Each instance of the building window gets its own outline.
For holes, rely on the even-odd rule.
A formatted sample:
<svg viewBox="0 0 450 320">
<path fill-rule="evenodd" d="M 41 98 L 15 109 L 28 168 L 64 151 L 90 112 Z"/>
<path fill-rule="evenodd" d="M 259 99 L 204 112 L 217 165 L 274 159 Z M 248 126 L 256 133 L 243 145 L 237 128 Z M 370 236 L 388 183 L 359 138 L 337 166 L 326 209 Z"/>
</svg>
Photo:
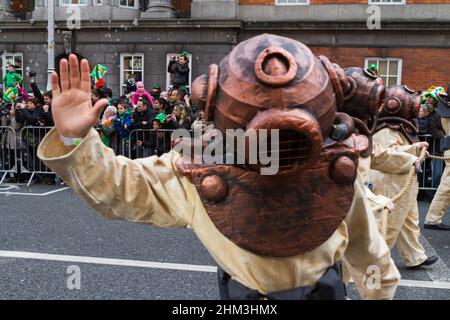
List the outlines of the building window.
<svg viewBox="0 0 450 320">
<path fill-rule="evenodd" d="M 64 6 L 79 5 L 86 5 L 88 4 L 88 0 L 60 0 L 60 6 Z"/>
<path fill-rule="evenodd" d="M 3 80 L 6 74 L 7 74 L 8 68 L 11 64 L 12 65 L 16 67 L 16 72 L 23 77 L 23 54 L 21 53 L 4 53 L 2 56 L 2 78 Z M 5 87 L 3 82 L 2 80 L 3 85 L 3 89 Z"/>
<path fill-rule="evenodd" d="M 276 0 L 275 6 L 276 5 L 308 5 L 310 4 L 310 0 Z"/>
<path fill-rule="evenodd" d="M 192 82 L 192 54 L 188 54 L 187 56 L 188 60 L 189 72 L 189 85 L 185 87 L 189 89 Z M 167 72 L 166 77 L 166 86 L 167 90 L 171 89 L 173 85 L 172 80 L 173 82 L 173 74 Z M 166 56 L 166 72 L 170 61 L 172 57 L 177 57 L 181 54 L 177 53 L 168 53 Z"/>
<path fill-rule="evenodd" d="M 119 5 L 120 7 L 131 8 L 138 8 L 138 0 L 120 0 Z"/>
<path fill-rule="evenodd" d="M 396 85 L 401 85 L 402 63 L 402 59 L 394 58 L 365 58 L 365 68 L 367 68 L 371 65 L 376 65 L 377 67 L 380 78 L 382 79 L 385 86 Z"/>
<path fill-rule="evenodd" d="M 0 10 L 8 10 L 8 12 L 11 8 L 11 0 L 0 0 Z"/>
<path fill-rule="evenodd" d="M 103 0 L 93 0 L 94 5 L 102 5 Z"/>
<path fill-rule="evenodd" d="M 144 54 L 133 54 L 123 53 L 120 57 L 120 66 L 121 74 L 120 78 L 121 84 L 120 91 L 122 96 L 126 91 L 127 83 L 129 79 L 134 78 L 135 82 L 143 81 L 144 77 Z"/>
<path fill-rule="evenodd" d="M 373 5 L 402 5 L 406 4 L 406 0 L 369 0 L 368 3 L 368 4 Z"/>
</svg>

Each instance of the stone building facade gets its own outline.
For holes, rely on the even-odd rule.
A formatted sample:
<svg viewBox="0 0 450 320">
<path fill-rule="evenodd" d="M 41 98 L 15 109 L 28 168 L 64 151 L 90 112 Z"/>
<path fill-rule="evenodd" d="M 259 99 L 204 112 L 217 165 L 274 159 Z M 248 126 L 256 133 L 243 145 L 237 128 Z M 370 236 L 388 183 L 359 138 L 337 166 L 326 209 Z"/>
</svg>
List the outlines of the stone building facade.
<svg viewBox="0 0 450 320">
<path fill-rule="evenodd" d="M 290 37 L 306 43 L 317 54 L 323 54 L 343 66 L 362 66 L 376 62 L 387 84 L 403 83 L 417 89 L 425 89 L 432 85 L 446 86 L 448 82 L 450 35 L 450 0 L 388 0 L 381 5 L 380 0 L 54 0 L 56 24 L 55 39 L 55 55 L 57 61 L 71 52 L 90 59 L 92 65 L 99 63 L 110 68 L 105 79 L 116 95 L 120 95 L 121 87 L 128 74 L 134 73 L 140 76 L 149 89 L 155 82 L 165 88 L 170 81 L 166 71 L 167 61 L 171 55 L 186 50 L 191 56 L 192 79 L 207 71 L 209 63 L 217 63 L 239 42 L 259 33 L 272 33 Z M 3 70 L 11 61 L 20 66 L 23 72 L 27 66 L 38 73 L 37 82 L 42 88 L 46 88 L 47 70 L 47 13 L 46 0 L 0 0 L 0 47 Z M 368 24 L 375 15 L 379 15 L 380 29 Z"/>
</svg>

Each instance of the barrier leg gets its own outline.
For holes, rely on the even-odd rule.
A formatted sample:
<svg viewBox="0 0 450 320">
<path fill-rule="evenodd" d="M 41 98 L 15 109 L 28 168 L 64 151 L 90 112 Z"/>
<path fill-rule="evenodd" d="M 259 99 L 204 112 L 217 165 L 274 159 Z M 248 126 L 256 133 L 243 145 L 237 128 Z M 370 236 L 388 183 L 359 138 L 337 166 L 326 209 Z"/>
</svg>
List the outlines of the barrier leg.
<svg viewBox="0 0 450 320">
<path fill-rule="evenodd" d="M 28 187 L 31 185 L 32 181 L 33 178 L 35 173 L 33 172 L 31 175 L 31 176 L 27 184 L 27 188 Z"/>
<path fill-rule="evenodd" d="M 8 172 L 5 172 L 2 177 L 0 181 L 0 184 L 2 184 L 4 180 L 5 179 Z"/>
</svg>

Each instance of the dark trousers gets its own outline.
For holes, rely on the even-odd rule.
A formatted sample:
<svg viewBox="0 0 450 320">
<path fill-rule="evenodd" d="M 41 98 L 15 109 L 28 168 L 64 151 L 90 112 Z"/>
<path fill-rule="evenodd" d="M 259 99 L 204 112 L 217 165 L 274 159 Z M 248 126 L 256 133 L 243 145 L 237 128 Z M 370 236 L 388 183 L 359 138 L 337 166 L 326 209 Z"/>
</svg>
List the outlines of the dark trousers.
<svg viewBox="0 0 450 320">
<path fill-rule="evenodd" d="M 345 300 L 346 292 L 346 288 L 342 278 L 342 274 L 341 263 L 338 263 L 328 269 L 325 273 L 318 281 L 314 289 L 310 286 L 306 286 L 283 291 L 269 293 L 264 295 L 253 289 L 248 288 L 231 278 L 225 271 L 220 268 L 218 270 L 219 293 L 222 300 L 259 300 L 263 299 L 274 300 Z"/>
</svg>

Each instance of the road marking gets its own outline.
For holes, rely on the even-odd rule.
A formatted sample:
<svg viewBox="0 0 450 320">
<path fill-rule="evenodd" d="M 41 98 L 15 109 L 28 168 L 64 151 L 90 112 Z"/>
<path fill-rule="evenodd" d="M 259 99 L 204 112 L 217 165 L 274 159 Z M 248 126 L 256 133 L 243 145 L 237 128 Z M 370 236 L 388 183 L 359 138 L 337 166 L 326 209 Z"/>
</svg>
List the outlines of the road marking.
<svg viewBox="0 0 450 320">
<path fill-rule="evenodd" d="M 15 251 L 0 251 L 0 257 L 15 258 L 29 259 L 71 262 L 107 265 L 123 266 L 128 267 L 137 267 L 161 269 L 165 269 L 187 271 L 208 272 L 213 273 L 217 272 L 217 267 L 200 265 L 183 264 L 167 263 L 144 261 L 135 260 L 119 259 L 103 258 L 83 256 L 59 255 L 51 254 Z"/>
<path fill-rule="evenodd" d="M 5 186 L 7 187 L 2 188 L 4 187 L 0 187 L 0 191 L 7 191 L 13 189 L 19 189 L 19 187 L 15 186 Z"/>
<path fill-rule="evenodd" d="M 160 269 L 184 271 L 198 272 L 217 273 L 217 267 L 213 266 L 201 265 L 166 263 L 146 261 L 122 259 L 103 258 L 86 256 L 61 255 L 41 253 L 14 251 L 0 251 L 0 257 L 7 258 L 13 258 L 54 261 L 76 263 L 96 264 L 103 265 L 109 265 L 127 267 L 134 267 L 156 269 Z M 425 281 L 401 279 L 398 286 L 427 288 L 438 289 L 450 289 L 450 282 L 434 281 Z"/>
<path fill-rule="evenodd" d="M 411 287 L 429 288 L 436 289 L 450 289 L 450 282 L 429 281 L 416 280 L 400 279 L 398 286 Z M 354 280 L 350 280 L 349 283 L 354 284 Z"/>
<path fill-rule="evenodd" d="M 415 287 L 429 288 L 438 289 L 450 289 L 450 282 L 429 281 L 409 280 L 405 279 L 401 279 L 398 286 Z"/>
<path fill-rule="evenodd" d="M 445 263 L 437 253 L 433 247 L 423 235 L 420 235 L 420 242 L 423 246 L 428 257 L 435 255 L 439 258 L 434 264 L 426 269 L 427 273 L 433 281 L 442 282 L 450 282 L 450 270 Z"/>
<path fill-rule="evenodd" d="M 69 187 L 66 187 L 62 188 L 54 190 L 39 194 L 40 193 L 30 193 L 18 192 L 14 192 L 4 191 L 0 192 L 0 194 L 4 194 L 8 196 L 14 195 L 18 195 L 35 196 L 46 196 L 69 189 L 71 188 Z"/>
</svg>

